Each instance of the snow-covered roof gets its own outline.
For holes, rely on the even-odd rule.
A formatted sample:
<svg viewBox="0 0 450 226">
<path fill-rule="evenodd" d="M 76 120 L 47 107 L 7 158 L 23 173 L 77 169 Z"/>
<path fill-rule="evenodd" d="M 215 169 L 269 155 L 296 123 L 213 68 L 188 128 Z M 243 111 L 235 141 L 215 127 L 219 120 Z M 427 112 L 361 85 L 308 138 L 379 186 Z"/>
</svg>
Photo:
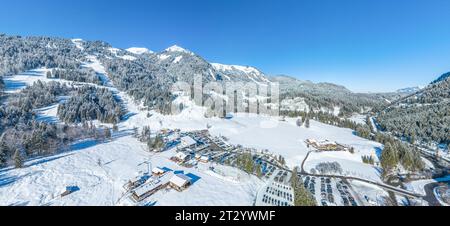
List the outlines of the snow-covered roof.
<svg viewBox="0 0 450 226">
<path fill-rule="evenodd" d="M 162 169 L 158 167 L 156 167 L 152 169 L 152 173 L 159 174 L 163 174 L 165 171 Z"/>
<path fill-rule="evenodd" d="M 159 186 L 166 185 L 169 183 L 171 176 L 172 178 L 173 173 L 169 172 L 170 173 L 167 173 L 163 176 L 157 179 L 152 179 L 147 183 L 141 186 L 134 190 L 134 192 L 137 196 L 141 196 L 148 192 L 149 192 L 159 187 Z"/>
<path fill-rule="evenodd" d="M 203 157 L 202 155 L 200 159 L 205 161 L 209 161 L 210 157 L 209 159 L 209 156 L 207 156 L 203 155 Z"/>
<path fill-rule="evenodd" d="M 197 143 L 194 139 L 189 136 L 185 136 L 180 139 L 180 140 L 183 146 L 187 147 L 193 145 L 195 145 Z"/>
<path fill-rule="evenodd" d="M 334 142 L 327 140 L 322 141 L 318 142 L 319 145 L 336 145 L 336 142 Z"/>
<path fill-rule="evenodd" d="M 176 140 L 177 139 L 179 135 L 177 133 L 173 133 L 169 135 L 165 138 L 170 141 L 172 140 Z"/>
<path fill-rule="evenodd" d="M 178 152 L 175 156 L 176 158 L 181 159 L 185 159 L 189 156 L 183 152 Z"/>
<path fill-rule="evenodd" d="M 170 182 L 174 184 L 179 187 L 182 187 L 189 183 L 190 183 L 191 180 L 192 179 L 187 176 L 183 174 L 176 174 L 178 175 L 174 175 L 170 180 Z"/>
<path fill-rule="evenodd" d="M 138 188 L 134 190 L 134 192 L 137 196 L 141 196 L 148 192 L 149 192 L 155 189 L 162 184 L 160 180 L 156 180 L 145 184 Z"/>
</svg>

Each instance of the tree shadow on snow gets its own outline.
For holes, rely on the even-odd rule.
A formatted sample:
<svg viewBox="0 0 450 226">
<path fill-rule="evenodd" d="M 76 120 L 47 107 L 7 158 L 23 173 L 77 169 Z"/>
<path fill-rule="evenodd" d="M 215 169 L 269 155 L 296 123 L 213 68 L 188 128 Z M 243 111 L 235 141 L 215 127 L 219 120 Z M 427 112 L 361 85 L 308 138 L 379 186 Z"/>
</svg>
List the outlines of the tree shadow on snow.
<svg viewBox="0 0 450 226">
<path fill-rule="evenodd" d="M 9 80 L 5 79 L 4 81 L 6 89 L 6 91 L 12 91 L 24 88 L 28 85 L 25 82 L 21 81 L 17 81 Z"/>
<path fill-rule="evenodd" d="M 28 162 L 24 164 L 24 167 L 28 167 L 35 166 L 46 163 L 50 162 L 63 158 L 73 155 L 74 154 L 60 154 L 60 155 L 48 157 L 40 157 L 32 160 L 26 161 Z"/>
<path fill-rule="evenodd" d="M 129 136 L 134 134 L 134 130 L 130 129 L 126 129 L 128 130 L 123 130 L 113 133 L 112 138 L 113 140 L 124 137 Z"/>
<path fill-rule="evenodd" d="M 375 152 L 379 160 L 380 158 L 381 160 L 382 149 L 378 147 L 375 147 Z"/>
<path fill-rule="evenodd" d="M 19 74 L 19 75 L 24 76 L 29 76 L 42 77 L 43 75 L 43 73 L 39 71 L 35 70 L 29 70 L 31 71 L 24 72 Z"/>
<path fill-rule="evenodd" d="M 6 186 L 15 182 L 21 179 L 30 175 L 30 173 L 20 176 L 10 176 L 6 173 L 1 173 L 0 176 L 0 188 Z"/>
<path fill-rule="evenodd" d="M 92 147 L 93 147 L 99 144 L 100 142 L 96 140 L 92 139 L 88 139 L 90 140 L 84 140 L 73 143 L 70 146 L 70 151 L 75 152 L 73 151 L 78 151 Z"/>
<path fill-rule="evenodd" d="M 27 206 L 29 203 L 29 201 L 18 201 L 20 202 L 16 202 L 12 204 L 8 205 L 9 206 Z"/>
<path fill-rule="evenodd" d="M 45 122 L 49 124 L 53 124 L 58 122 L 59 121 L 57 117 L 51 116 L 43 116 L 41 115 L 37 117 L 36 120 L 37 121 L 41 122 Z"/>
<path fill-rule="evenodd" d="M 23 165 L 23 168 L 26 168 L 50 162 L 73 155 L 74 154 L 66 153 L 62 153 L 64 154 L 59 154 L 51 156 L 43 156 L 27 159 Z M 5 179 L 4 176 L 7 172 L 16 169 L 12 166 L 10 166 L 4 168 L 0 170 L 0 187 L 3 183 L 11 181 L 12 177 L 8 178 L 10 179 Z M 28 173 L 26 176 L 29 175 Z M 20 177 L 21 178 L 25 176 Z"/>
<path fill-rule="evenodd" d="M 126 121 L 130 118 L 136 115 L 137 115 L 137 113 L 129 112 L 128 113 L 122 116 L 121 121 Z"/>
<path fill-rule="evenodd" d="M 153 201 L 155 202 L 149 202 L 143 205 L 146 206 L 155 206 L 157 203 L 157 201 Z"/>
</svg>

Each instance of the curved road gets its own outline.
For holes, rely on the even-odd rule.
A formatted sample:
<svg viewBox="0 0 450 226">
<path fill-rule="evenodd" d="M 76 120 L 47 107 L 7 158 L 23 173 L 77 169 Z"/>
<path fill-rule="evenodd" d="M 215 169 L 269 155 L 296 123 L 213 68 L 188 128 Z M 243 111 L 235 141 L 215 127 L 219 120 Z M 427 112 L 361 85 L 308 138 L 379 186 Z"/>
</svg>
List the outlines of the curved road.
<svg viewBox="0 0 450 226">
<path fill-rule="evenodd" d="M 405 190 L 382 183 L 376 182 L 369 180 L 359 178 L 348 176 L 328 175 L 315 174 L 307 173 L 304 169 L 304 165 L 312 151 L 310 151 L 306 156 L 303 161 L 301 165 L 301 173 L 298 174 L 319 177 L 327 177 L 343 179 L 355 180 L 379 186 L 391 191 L 407 196 L 417 198 L 422 198 L 425 196 L 418 194 Z"/>
<path fill-rule="evenodd" d="M 427 201 L 430 206 L 441 206 L 441 205 L 437 199 L 434 194 L 434 188 L 435 188 L 440 185 L 437 183 L 429 183 L 431 184 L 426 184 L 424 188 L 425 192 L 426 192 L 426 196 L 424 196 L 424 200 Z"/>
</svg>

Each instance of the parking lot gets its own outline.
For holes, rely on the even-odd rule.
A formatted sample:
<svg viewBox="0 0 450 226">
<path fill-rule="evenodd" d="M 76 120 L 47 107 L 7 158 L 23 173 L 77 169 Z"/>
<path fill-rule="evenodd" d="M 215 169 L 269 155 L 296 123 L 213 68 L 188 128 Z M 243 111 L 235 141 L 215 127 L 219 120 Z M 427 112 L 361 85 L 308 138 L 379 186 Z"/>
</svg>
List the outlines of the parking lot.
<svg viewBox="0 0 450 226">
<path fill-rule="evenodd" d="M 289 183 L 290 173 L 286 171 L 282 170 L 275 170 L 272 175 L 267 184 L 259 193 L 256 202 L 256 206 L 294 206 L 294 195 L 293 190 Z"/>
<path fill-rule="evenodd" d="M 358 206 L 355 196 L 352 192 L 349 184 L 341 179 L 337 179 L 326 177 L 321 177 L 305 176 L 303 179 L 305 188 L 309 190 L 313 195 L 316 199 L 318 204 L 321 206 Z"/>
</svg>

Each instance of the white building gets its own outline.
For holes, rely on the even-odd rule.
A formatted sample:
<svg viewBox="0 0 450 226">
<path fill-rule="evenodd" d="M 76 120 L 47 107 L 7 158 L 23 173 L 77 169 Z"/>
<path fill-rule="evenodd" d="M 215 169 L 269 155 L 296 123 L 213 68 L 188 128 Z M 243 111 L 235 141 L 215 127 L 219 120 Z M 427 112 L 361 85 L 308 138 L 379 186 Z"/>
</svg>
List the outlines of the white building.
<svg viewBox="0 0 450 226">
<path fill-rule="evenodd" d="M 189 160 L 189 155 L 185 154 L 187 153 L 182 152 L 178 152 L 174 157 L 177 161 L 181 162 L 185 162 L 185 161 Z"/>
<path fill-rule="evenodd" d="M 194 145 L 198 143 L 195 140 L 189 136 L 185 136 L 181 138 L 180 139 L 180 143 L 179 148 L 181 149 L 193 146 Z"/>
<path fill-rule="evenodd" d="M 152 174 L 156 176 L 160 176 L 164 174 L 165 172 L 164 170 L 158 167 L 156 167 L 152 169 Z"/>
<path fill-rule="evenodd" d="M 204 163 L 208 163 L 210 161 L 210 157 L 206 155 L 202 155 L 200 158 L 200 161 Z"/>
<path fill-rule="evenodd" d="M 171 187 L 177 190 L 178 191 L 182 191 L 186 189 L 186 188 L 190 186 L 191 182 L 191 178 L 188 177 L 188 176 L 181 174 L 176 174 L 171 178 L 169 182 Z"/>
</svg>

